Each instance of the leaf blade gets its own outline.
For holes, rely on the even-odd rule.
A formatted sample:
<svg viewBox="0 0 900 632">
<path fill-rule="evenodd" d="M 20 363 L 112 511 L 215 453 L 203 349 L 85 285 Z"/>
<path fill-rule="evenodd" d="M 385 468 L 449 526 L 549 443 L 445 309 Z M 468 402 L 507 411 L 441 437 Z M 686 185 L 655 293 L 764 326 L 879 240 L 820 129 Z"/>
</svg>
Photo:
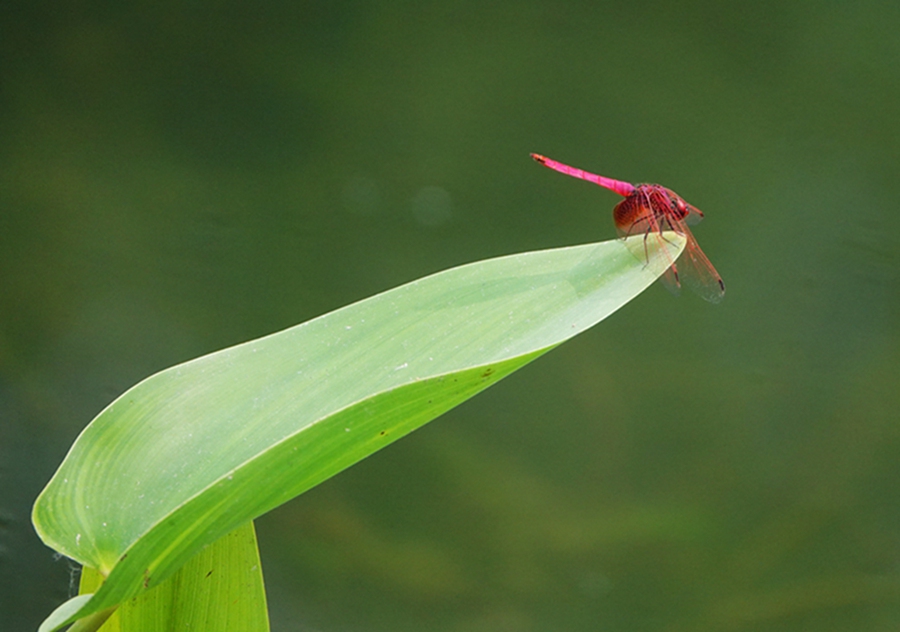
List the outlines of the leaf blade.
<svg viewBox="0 0 900 632">
<path fill-rule="evenodd" d="M 503 257 L 448 270 L 399 287 L 286 330 L 172 367 L 137 384 L 112 403 L 84 430 L 34 506 L 33 521 L 44 542 L 110 577 L 80 615 L 115 604 L 166 578 L 203 545 L 281 503 L 390 442 L 386 439 L 405 434 L 612 313 L 652 283 L 685 246 L 677 235 L 650 247 L 648 262 L 638 261 L 621 240 Z M 312 475 L 288 458 L 303 448 L 304 465 L 316 462 Z M 266 490 L 265 483 L 274 476 L 285 481 L 283 490 Z M 362 436 L 344 428 L 381 433 Z"/>
</svg>

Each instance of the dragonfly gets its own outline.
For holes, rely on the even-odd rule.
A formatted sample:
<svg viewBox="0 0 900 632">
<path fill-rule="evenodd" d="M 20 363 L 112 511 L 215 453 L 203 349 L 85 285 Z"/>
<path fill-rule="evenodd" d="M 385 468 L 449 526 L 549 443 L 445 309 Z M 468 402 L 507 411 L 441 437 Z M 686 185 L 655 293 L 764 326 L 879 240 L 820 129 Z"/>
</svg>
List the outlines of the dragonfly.
<svg viewBox="0 0 900 632">
<path fill-rule="evenodd" d="M 700 210 L 688 203 L 672 190 L 657 184 L 640 184 L 636 185 L 591 173 L 556 161 L 539 154 L 531 153 L 532 158 L 547 167 L 561 173 L 599 185 L 624 197 L 614 208 L 613 217 L 619 236 L 624 237 L 643 234 L 645 243 L 651 237 L 664 239 L 664 231 L 673 231 L 687 238 L 685 248 L 677 263 L 673 261 L 659 280 L 673 293 L 679 294 L 682 281 L 703 298 L 714 303 L 721 301 L 725 292 L 724 282 L 702 250 L 688 227 L 699 222 L 705 216 Z"/>
</svg>

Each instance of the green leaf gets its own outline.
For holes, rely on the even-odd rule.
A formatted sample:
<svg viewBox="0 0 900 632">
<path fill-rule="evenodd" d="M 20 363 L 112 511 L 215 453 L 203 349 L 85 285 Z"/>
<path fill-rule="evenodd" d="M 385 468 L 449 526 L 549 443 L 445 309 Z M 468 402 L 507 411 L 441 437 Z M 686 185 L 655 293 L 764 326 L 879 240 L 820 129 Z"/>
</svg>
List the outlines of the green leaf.
<svg viewBox="0 0 900 632">
<path fill-rule="evenodd" d="M 153 375 L 125 392 L 93 420 L 73 445 L 64 462 L 36 501 L 32 519 L 43 542 L 65 555 L 98 570 L 108 578 L 91 599 L 61 619 L 54 614 L 51 629 L 118 604 L 164 581 L 205 545 L 301 493 L 452 408 L 547 351 L 605 318 L 650 285 L 679 255 L 684 246 L 684 237 L 669 233 L 666 240 L 633 238 L 502 257 L 462 266 L 423 278 L 283 331 L 204 356 Z"/>
<path fill-rule="evenodd" d="M 105 610 L 102 615 L 81 619 L 69 632 L 85 632 L 97 630 L 104 632 L 147 632 L 170 630 L 202 630 L 206 632 L 269 632 L 268 616 L 255 532 L 252 522 L 248 522 L 205 548 L 195 555 L 172 576 L 153 589 L 125 602 L 113 612 Z M 84 567 L 81 575 L 79 599 L 89 598 L 103 584 L 104 578 L 99 572 L 89 567 Z"/>
</svg>

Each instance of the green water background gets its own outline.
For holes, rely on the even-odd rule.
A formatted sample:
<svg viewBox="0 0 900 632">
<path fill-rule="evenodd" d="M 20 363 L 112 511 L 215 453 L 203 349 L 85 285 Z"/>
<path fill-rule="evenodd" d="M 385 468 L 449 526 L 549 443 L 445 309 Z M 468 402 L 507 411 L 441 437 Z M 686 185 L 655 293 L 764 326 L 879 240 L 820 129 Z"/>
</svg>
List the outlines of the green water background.
<svg viewBox="0 0 900 632">
<path fill-rule="evenodd" d="M 0 616 L 10 630 L 30 630 L 71 592 L 72 568 L 39 543 L 29 523 L 29 507 L 82 427 L 113 398 L 139 379 L 174 363 L 283 328 L 439 269 L 491 256 L 612 238 L 615 194 L 543 169 L 527 157 L 533 151 L 618 179 L 664 183 L 708 215 L 693 232 L 729 287 L 720 306 L 653 288 L 605 322 L 429 426 L 258 521 L 274 631 L 893 630 L 900 626 L 900 267 L 900 5 L 875 2 L 291 2 L 139 2 L 7 2 L 0 17 Z"/>
</svg>

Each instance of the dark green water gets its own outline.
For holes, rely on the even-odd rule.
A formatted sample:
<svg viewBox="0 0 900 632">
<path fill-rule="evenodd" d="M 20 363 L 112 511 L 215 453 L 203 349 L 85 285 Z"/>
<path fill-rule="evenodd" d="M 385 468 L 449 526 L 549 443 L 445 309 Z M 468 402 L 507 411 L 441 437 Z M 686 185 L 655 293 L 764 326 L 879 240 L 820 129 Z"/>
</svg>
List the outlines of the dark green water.
<svg viewBox="0 0 900 632">
<path fill-rule="evenodd" d="M 607 321 L 422 430 L 258 521 L 274 631 L 893 630 L 900 626 L 900 122 L 900 6 L 887 3 L 544 3 L 405 3 L 5 3 L 0 21 L 0 614 L 6 630 L 30 630 L 70 593 L 71 567 L 39 542 L 30 526 L 29 507 L 82 427 L 114 397 L 139 379 L 168 365 L 288 326 L 436 270 L 495 255 L 612 238 L 615 194 L 543 169 L 527 157 L 533 151 L 622 180 L 664 183 L 707 214 L 694 233 L 729 287 L 720 306 L 654 287 Z"/>
</svg>

